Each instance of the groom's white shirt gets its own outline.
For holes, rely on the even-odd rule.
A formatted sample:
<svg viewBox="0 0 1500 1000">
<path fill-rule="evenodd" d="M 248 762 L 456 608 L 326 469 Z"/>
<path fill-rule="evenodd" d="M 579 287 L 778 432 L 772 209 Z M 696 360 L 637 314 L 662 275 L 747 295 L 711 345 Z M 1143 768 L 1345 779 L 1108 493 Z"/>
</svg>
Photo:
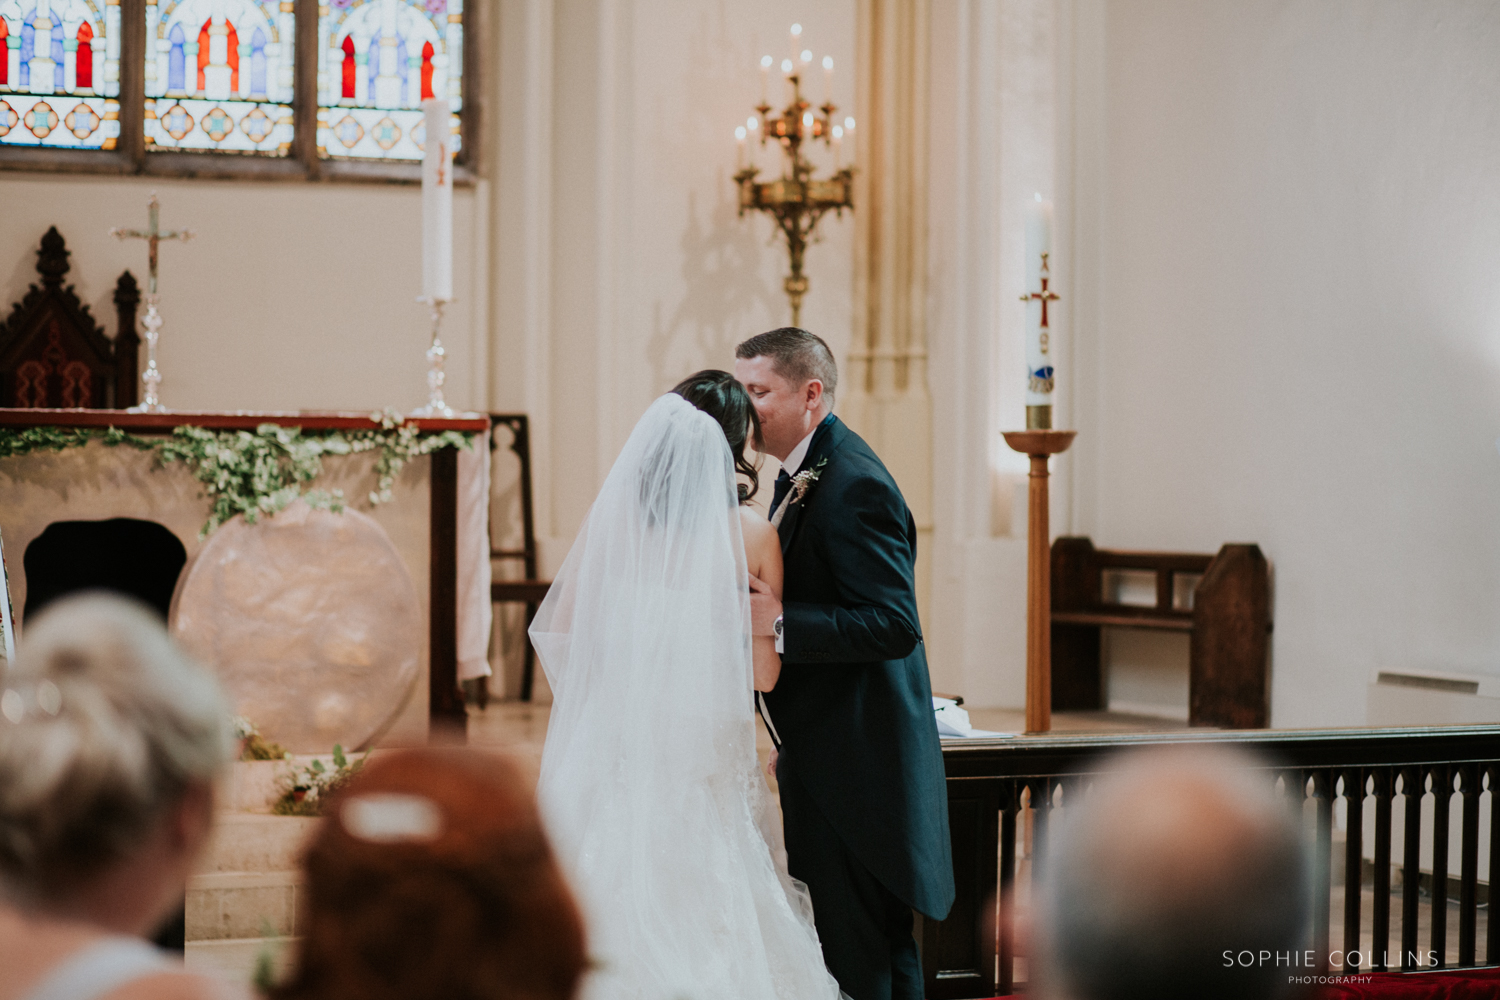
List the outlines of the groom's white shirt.
<svg viewBox="0 0 1500 1000">
<path fill-rule="evenodd" d="M 811 441 L 817 430 L 816 425 L 798 444 L 781 464 L 788 476 L 796 476 L 805 460 Z M 760 703 L 762 716 L 779 746 L 780 740 L 771 721 L 769 711 L 761 694 L 757 691 L 757 697 Z M 776 636 L 775 649 L 778 654 L 784 654 L 784 636 Z"/>
<path fill-rule="evenodd" d="M 807 459 L 807 451 L 813 444 L 813 436 L 817 431 L 817 427 L 813 427 L 801 441 L 796 442 L 796 446 L 781 464 L 787 475 L 796 475 L 802 468 L 802 462 Z M 760 701 L 760 715 L 779 746 L 782 740 L 775 730 L 775 726 L 771 722 L 771 710 L 765 707 L 765 697 L 756 690 L 756 696 Z M 786 636 L 776 636 L 775 641 L 775 652 L 786 652 Z M 780 502 L 787 502 L 783 497 Z"/>
<path fill-rule="evenodd" d="M 809 450 L 811 441 L 817 430 L 817 425 L 809 432 L 788 455 L 782 463 L 783 469 L 790 478 L 799 472 Z M 778 635 L 775 641 L 775 647 L 778 654 L 784 653 L 784 636 Z M 784 497 L 783 503 L 787 502 Z"/>
<path fill-rule="evenodd" d="M 788 476 L 794 476 L 798 473 L 810 447 L 811 440 L 818 428 L 815 426 L 812 432 L 805 436 L 789 454 L 786 460 L 781 463 Z"/>
</svg>

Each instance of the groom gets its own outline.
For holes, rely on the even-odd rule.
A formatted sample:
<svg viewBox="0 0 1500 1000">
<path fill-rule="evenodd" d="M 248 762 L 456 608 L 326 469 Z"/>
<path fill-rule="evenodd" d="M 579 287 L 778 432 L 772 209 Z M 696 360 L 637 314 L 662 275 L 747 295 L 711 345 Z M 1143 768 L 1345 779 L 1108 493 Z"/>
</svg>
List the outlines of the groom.
<svg viewBox="0 0 1500 1000">
<path fill-rule="evenodd" d="M 783 665 L 777 687 L 761 696 L 760 709 L 777 747 L 775 761 L 791 875 L 808 885 L 827 966 L 852 1000 L 921 1000 L 922 972 L 913 935 L 913 909 L 938 920 L 946 917 L 954 898 L 945 780 L 914 590 L 915 524 L 895 481 L 867 444 L 832 414 L 838 370 L 824 340 L 799 328 L 781 328 L 749 338 L 736 349 L 735 377 L 746 386 L 759 417 L 764 449 L 783 463 L 771 504 L 786 563 L 782 603 L 754 580 L 751 611 L 755 634 L 776 636 Z"/>
</svg>

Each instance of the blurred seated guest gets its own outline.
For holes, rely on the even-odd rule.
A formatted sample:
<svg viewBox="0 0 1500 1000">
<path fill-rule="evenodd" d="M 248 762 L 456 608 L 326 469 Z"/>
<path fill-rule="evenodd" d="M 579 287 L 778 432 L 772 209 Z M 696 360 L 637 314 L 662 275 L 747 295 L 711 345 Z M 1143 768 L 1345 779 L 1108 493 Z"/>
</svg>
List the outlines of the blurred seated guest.
<svg viewBox="0 0 1500 1000">
<path fill-rule="evenodd" d="M 1047 853 L 1036 926 L 1036 976 L 1048 1000 L 1266 1000 L 1289 993 L 1289 977 L 1307 974 L 1309 871 L 1299 833 L 1262 762 L 1211 748 L 1193 747 L 1128 756 L 1073 808 L 1068 808 Z"/>
<path fill-rule="evenodd" d="M 100 593 L 59 599 L 28 624 L 16 661 L 0 679 L 0 996 L 0 1000 L 126 1000 L 130 998 L 209 998 L 236 994 L 219 982 L 185 972 L 182 962 L 142 940 L 181 904 L 183 888 L 213 824 L 213 780 L 230 759 L 233 745 L 228 709 L 215 679 L 175 648 L 154 612 L 133 601 Z"/>
<path fill-rule="evenodd" d="M 572 1000 L 586 963 L 582 921 L 543 831 L 532 791 L 507 761 L 467 751 L 427 749 L 374 757 L 330 803 L 306 858 L 307 898 L 305 933 L 290 979 L 275 992 L 279 1000 Z"/>
</svg>

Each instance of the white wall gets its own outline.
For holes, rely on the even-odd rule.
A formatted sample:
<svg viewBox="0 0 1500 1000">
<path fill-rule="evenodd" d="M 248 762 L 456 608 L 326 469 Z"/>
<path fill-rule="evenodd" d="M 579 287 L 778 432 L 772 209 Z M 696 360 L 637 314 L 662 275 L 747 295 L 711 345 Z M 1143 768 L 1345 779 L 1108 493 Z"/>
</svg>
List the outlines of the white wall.
<svg viewBox="0 0 1500 1000">
<path fill-rule="evenodd" d="M 72 253 L 69 280 L 111 337 L 115 334 L 114 282 L 128 267 L 145 290 L 148 252 L 143 240 L 118 241 L 107 234 L 111 227 L 145 228 L 148 196 L 158 192 L 163 229 L 191 229 L 197 238 L 187 244 L 164 242 L 160 251 L 162 401 L 173 409 L 368 410 L 391 406 L 406 412 L 426 401 L 424 353 L 430 329 L 426 309 L 414 301 L 421 291 L 419 187 L 95 177 L 0 172 L 0 248 L 5 248 L 0 291 L 6 313 L 36 279 L 34 252 L 48 226 L 57 225 Z M 455 301 L 445 318 L 450 403 L 463 407 L 485 407 L 484 310 L 476 311 L 476 266 L 486 268 L 485 215 L 474 210 L 483 193 L 469 188 L 455 193 Z"/>
<path fill-rule="evenodd" d="M 499 171 L 494 209 L 495 404 L 532 413 L 537 444 L 537 521 L 546 570 L 560 563 L 620 446 L 649 402 L 688 374 L 705 367 L 730 368 L 737 342 L 790 319 L 780 280 L 787 267 L 785 245 L 772 242 L 770 220 L 736 214 L 734 131 L 760 99 L 759 57 L 788 55 L 790 24 L 801 21 L 807 46 L 836 60 L 835 102 L 853 103 L 854 0 L 819 3 L 648 2 L 637 0 L 516 0 L 500 10 Z M 803 325 L 825 336 L 841 357 L 847 351 L 852 321 L 852 221 L 828 218 L 806 260 L 812 288 L 803 306 Z M 769 150 L 758 154 L 763 170 L 781 164 Z M 812 96 L 823 98 L 820 68 Z M 773 75 L 772 102 L 782 94 Z"/>
<path fill-rule="evenodd" d="M 1076 39 L 1095 39 L 1102 72 L 1083 61 L 1071 71 L 1078 93 L 1077 167 L 1087 179 L 1075 187 L 1078 309 L 1078 393 L 1074 528 L 1102 545 L 1211 552 L 1224 541 L 1257 541 L 1274 564 L 1273 725 L 1286 727 L 1364 722 L 1364 685 L 1378 668 L 1411 667 L 1500 675 L 1500 124 L 1500 7 L 1481 3 L 1199 3 L 1188 0 L 1079 1 Z"/>
</svg>

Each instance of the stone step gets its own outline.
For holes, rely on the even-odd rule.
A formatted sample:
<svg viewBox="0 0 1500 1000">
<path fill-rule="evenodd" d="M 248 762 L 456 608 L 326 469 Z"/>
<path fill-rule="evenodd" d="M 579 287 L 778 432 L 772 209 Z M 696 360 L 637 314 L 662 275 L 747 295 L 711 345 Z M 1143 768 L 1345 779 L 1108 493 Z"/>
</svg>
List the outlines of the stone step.
<svg viewBox="0 0 1500 1000">
<path fill-rule="evenodd" d="M 275 800 L 279 797 L 281 777 L 303 762 L 295 759 L 288 761 L 240 761 L 232 764 L 225 779 L 219 786 L 219 808 L 224 811 L 239 812 L 269 813 Z"/>
<path fill-rule="evenodd" d="M 186 936 L 187 941 L 207 941 L 289 936 L 301 932 L 300 924 L 305 912 L 305 891 L 302 873 L 297 871 L 223 872 L 196 875 L 189 880 L 185 902 Z"/>
<path fill-rule="evenodd" d="M 215 828 L 203 858 L 198 867 L 198 874 L 229 872 L 290 872 L 298 869 L 303 851 L 317 827 L 319 819 L 311 817 L 289 817 L 248 813 L 220 812 L 216 817 Z"/>
<path fill-rule="evenodd" d="M 253 985 L 263 954 L 269 959 L 273 978 L 279 980 L 285 976 L 295 953 L 296 937 L 252 937 L 248 938 L 205 941 L 188 941 L 185 950 L 185 965 L 191 971 L 216 974 L 233 983 L 248 987 Z"/>
</svg>

